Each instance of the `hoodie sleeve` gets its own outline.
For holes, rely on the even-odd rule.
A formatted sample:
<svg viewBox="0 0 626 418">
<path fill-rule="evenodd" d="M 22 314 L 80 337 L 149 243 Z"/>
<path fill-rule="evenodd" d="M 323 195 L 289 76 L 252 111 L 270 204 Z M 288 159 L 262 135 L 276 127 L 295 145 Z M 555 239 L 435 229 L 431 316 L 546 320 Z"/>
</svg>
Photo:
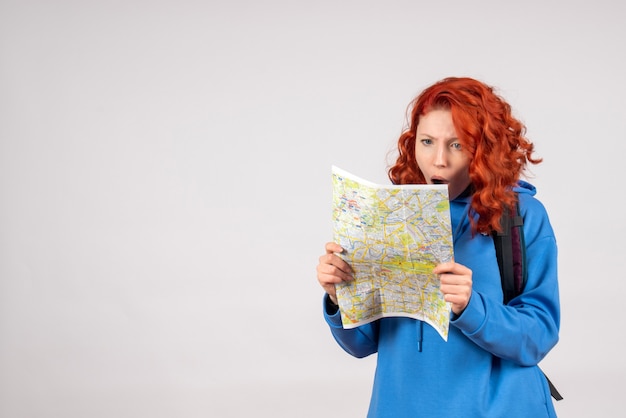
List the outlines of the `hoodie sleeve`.
<svg viewBox="0 0 626 418">
<path fill-rule="evenodd" d="M 348 329 L 344 329 L 341 320 L 339 309 L 331 309 L 327 293 L 323 302 L 324 316 L 333 336 L 337 342 L 346 352 L 355 357 L 362 358 L 377 352 L 378 330 L 378 321 L 362 325 L 356 328 Z"/>
<path fill-rule="evenodd" d="M 508 305 L 504 305 L 501 300 L 473 291 L 470 301 L 465 311 L 459 316 L 452 319 L 451 324 L 459 329 L 477 345 L 497 356 L 525 366 L 537 365 L 557 343 L 560 324 L 560 307 L 557 274 L 557 247 L 555 238 L 543 205 L 538 200 L 526 199 L 526 211 L 522 210 L 524 218 L 524 231 L 526 246 L 526 258 L 528 279 L 523 293 L 510 301 Z"/>
</svg>

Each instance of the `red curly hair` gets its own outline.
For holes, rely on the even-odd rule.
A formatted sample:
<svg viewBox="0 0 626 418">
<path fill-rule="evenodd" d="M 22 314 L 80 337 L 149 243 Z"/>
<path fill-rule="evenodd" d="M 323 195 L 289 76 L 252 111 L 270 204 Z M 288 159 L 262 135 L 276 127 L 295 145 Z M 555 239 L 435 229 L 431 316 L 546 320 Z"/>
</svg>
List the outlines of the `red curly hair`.
<svg viewBox="0 0 626 418">
<path fill-rule="evenodd" d="M 416 131 L 421 117 L 432 110 L 450 110 L 455 129 L 463 148 L 471 157 L 469 173 L 473 193 L 471 201 L 470 218 L 473 233 L 489 233 L 493 231 L 501 231 L 500 218 L 505 208 L 515 205 L 517 197 L 511 188 L 515 185 L 528 163 L 539 164 L 543 159 L 531 157 L 535 146 L 525 138 L 526 128 L 521 122 L 512 116 L 511 106 L 494 92 L 493 88 L 475 79 L 450 77 L 442 80 L 429 87 L 413 100 L 407 113 L 408 127 L 401 135 L 398 141 L 399 154 L 395 163 L 388 171 L 389 178 L 395 184 L 425 184 L 426 180 L 417 165 L 415 155 Z"/>
</svg>

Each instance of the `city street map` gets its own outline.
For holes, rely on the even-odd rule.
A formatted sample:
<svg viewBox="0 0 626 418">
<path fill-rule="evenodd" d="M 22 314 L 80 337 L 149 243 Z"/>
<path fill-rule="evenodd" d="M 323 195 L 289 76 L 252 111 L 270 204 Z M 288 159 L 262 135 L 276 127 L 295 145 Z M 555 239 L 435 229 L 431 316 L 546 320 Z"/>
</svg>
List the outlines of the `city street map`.
<svg viewBox="0 0 626 418">
<path fill-rule="evenodd" d="M 364 180 L 333 165 L 332 170 L 333 198 L 333 226 L 334 240 L 345 250 L 339 255 L 351 266 L 355 280 L 335 285 L 342 321 L 344 328 L 353 328 L 384 317 L 399 316 L 422 320 L 435 328 L 443 339 L 447 341 L 450 311 L 450 304 L 445 301 L 439 289 L 439 278 L 431 272 L 436 265 L 453 259 L 453 246 L 449 207 L 448 190 L 446 185 L 378 185 Z"/>
</svg>

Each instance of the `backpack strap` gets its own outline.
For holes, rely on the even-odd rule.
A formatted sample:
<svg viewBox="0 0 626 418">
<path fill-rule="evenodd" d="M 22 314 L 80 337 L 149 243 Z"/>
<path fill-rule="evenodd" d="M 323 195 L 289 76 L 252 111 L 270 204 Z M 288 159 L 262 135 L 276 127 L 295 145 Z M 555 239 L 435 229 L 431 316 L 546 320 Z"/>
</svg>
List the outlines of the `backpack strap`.
<svg viewBox="0 0 626 418">
<path fill-rule="evenodd" d="M 516 202 L 515 208 L 511 210 L 505 210 L 502 215 L 501 220 L 502 232 L 496 232 L 492 233 L 501 277 L 504 304 L 508 304 L 510 300 L 522 293 L 527 280 L 526 257 L 525 251 L 526 249 L 523 231 L 523 219 L 520 212 L 519 202 Z M 560 401 L 563 397 L 544 372 L 542 372 L 548 384 L 551 395 L 555 400 Z"/>
<path fill-rule="evenodd" d="M 557 389 L 544 372 L 542 370 L 542 373 L 547 381 L 550 391 L 552 397 L 557 401 L 559 401 L 563 399 L 562 395 L 561 395 Z"/>
<path fill-rule="evenodd" d="M 525 245 L 523 235 L 523 219 L 519 210 L 519 203 L 516 203 L 515 208 L 511 210 L 505 210 L 502 215 L 500 220 L 502 232 L 493 232 L 493 238 L 500 271 L 503 293 L 504 304 L 507 304 L 513 298 L 521 293 L 526 282 L 527 276 L 525 262 Z"/>
</svg>

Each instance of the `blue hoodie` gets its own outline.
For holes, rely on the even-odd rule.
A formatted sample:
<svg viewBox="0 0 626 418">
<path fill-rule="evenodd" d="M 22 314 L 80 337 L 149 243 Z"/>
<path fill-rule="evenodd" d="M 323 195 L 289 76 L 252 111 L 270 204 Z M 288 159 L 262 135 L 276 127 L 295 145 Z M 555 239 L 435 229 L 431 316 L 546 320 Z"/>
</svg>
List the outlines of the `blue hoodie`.
<svg viewBox="0 0 626 418">
<path fill-rule="evenodd" d="M 460 316 L 452 315 L 447 343 L 429 324 L 403 317 L 387 317 L 353 329 L 343 329 L 339 312 L 329 304 L 327 294 L 324 300 L 324 315 L 335 339 L 346 352 L 359 358 L 377 353 L 377 364 L 368 417 L 475 417 L 479 418 L 494 417 L 521 418 L 556 417 L 547 382 L 537 365 L 557 343 L 560 323 L 560 312 L 557 275 L 557 249 L 555 237 L 544 206 L 536 199 L 534 186 L 520 180 L 517 188 L 524 225 L 528 280 L 523 293 L 504 306 L 500 276 L 492 237 L 479 234 L 472 237 L 468 215 L 470 197 L 460 197 L 450 202 L 453 233 L 455 261 L 472 269 L 473 289 L 469 304 Z"/>
</svg>

